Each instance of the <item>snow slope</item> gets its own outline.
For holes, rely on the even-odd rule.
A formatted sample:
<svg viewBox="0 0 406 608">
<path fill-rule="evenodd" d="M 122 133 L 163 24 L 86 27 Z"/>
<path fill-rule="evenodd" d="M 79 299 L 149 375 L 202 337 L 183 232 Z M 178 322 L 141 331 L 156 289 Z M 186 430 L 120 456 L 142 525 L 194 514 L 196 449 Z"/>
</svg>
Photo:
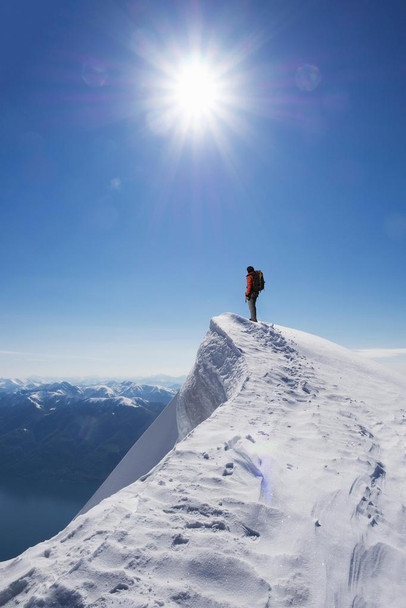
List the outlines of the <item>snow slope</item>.
<svg viewBox="0 0 406 608">
<path fill-rule="evenodd" d="M 174 447 L 175 443 L 214 412 L 216 408 L 238 392 L 246 375 L 246 367 L 240 350 L 216 322 L 212 320 L 210 330 L 199 349 L 194 367 L 177 395 L 129 451 L 106 480 L 86 504 L 80 513 L 85 513 L 101 501 L 148 473 Z"/>
<path fill-rule="evenodd" d="M 322 608 L 405 608 L 406 554 L 406 472 L 405 433 L 406 427 L 405 380 L 319 337 L 263 323 L 255 324 L 229 313 L 212 320 L 210 330 L 199 351 L 196 366 L 174 403 L 167 430 L 173 432 L 175 402 L 181 437 L 198 424 L 150 473 L 82 514 L 58 535 L 0 566 L 0 606 L 72 608 L 95 607 L 158 608 L 265 608 L 291 606 Z"/>
</svg>

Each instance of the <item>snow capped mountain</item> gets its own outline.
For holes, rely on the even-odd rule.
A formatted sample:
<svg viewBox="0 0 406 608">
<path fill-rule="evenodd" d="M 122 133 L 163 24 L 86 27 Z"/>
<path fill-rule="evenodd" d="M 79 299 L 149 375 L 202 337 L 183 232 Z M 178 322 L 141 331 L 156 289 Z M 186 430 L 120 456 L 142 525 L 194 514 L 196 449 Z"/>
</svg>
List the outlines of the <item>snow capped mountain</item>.
<svg viewBox="0 0 406 608">
<path fill-rule="evenodd" d="M 32 400 L 34 400 L 39 406 L 43 400 L 49 404 L 56 405 L 61 402 L 65 404 L 74 401 L 83 400 L 83 394 L 81 389 L 65 381 L 62 382 L 49 384 L 43 384 L 33 389 L 29 388 L 23 389 L 25 394 L 29 394 Z"/>
<path fill-rule="evenodd" d="M 0 391 L 2 388 L 2 383 L 8 383 L 13 382 L 21 386 L 38 386 L 42 384 L 48 384 L 66 381 L 73 385 L 84 387 L 89 386 L 103 385 L 108 386 L 116 386 L 122 384 L 131 384 L 159 386 L 176 390 L 178 390 L 187 376 L 181 376 L 177 377 L 165 375 L 156 375 L 154 376 L 137 376 L 125 379 L 121 378 L 113 377 L 104 378 L 92 376 L 72 377 L 65 378 L 57 377 L 50 377 L 46 378 L 34 376 L 31 376 L 25 380 L 17 379 L 0 379 Z"/>
<path fill-rule="evenodd" d="M 106 481 L 91 510 L 77 517 L 63 532 L 0 566 L 0 605 L 38 608 L 67 606 L 71 608 L 102 607 L 266 608 L 289 606 L 317 608 L 403 608 L 406 571 L 406 426 L 405 379 L 321 338 L 295 330 L 252 322 L 228 313 L 214 319 L 198 353 L 196 363 L 178 395 L 148 429 Z M 135 480 L 144 466 L 151 470 Z"/>
<path fill-rule="evenodd" d="M 122 382 L 119 389 L 119 394 L 126 397 L 135 398 L 141 398 L 146 400 L 159 402 L 163 400 L 167 401 L 167 396 L 170 392 L 174 396 L 176 392 L 175 390 L 153 385 L 144 385 L 131 382 Z"/>
<path fill-rule="evenodd" d="M 175 394 L 173 390 L 154 387 L 141 386 L 131 382 L 116 383 L 112 386 L 101 385 L 80 387 L 65 381 L 53 383 L 43 383 L 35 385 L 18 382 L 16 386 L 11 382 L 11 390 L 5 390 L 9 383 L 3 382 L 4 390 L 0 391 L 0 476 L 3 483 L 17 477 L 22 480 L 35 480 L 53 484 L 56 479 L 60 482 L 69 480 L 75 483 L 93 484 L 89 491 L 89 497 L 97 483 L 101 483 L 122 458 L 134 442 L 153 421 Z M 132 391 L 132 395 L 143 394 L 146 398 L 124 396 Z"/>
<path fill-rule="evenodd" d="M 20 390 L 24 385 L 23 381 L 22 381 L 18 379 L 6 379 L 0 378 L 0 393 L 4 391 L 5 392 L 12 392 Z"/>
<path fill-rule="evenodd" d="M 82 388 L 83 395 L 87 398 L 99 397 L 106 398 L 110 398 L 115 396 L 115 391 L 110 387 L 106 385 L 95 385 L 91 386 L 86 386 Z"/>
<path fill-rule="evenodd" d="M 148 385 L 140 385 L 132 381 L 112 382 L 108 384 L 99 384 L 88 386 L 74 385 L 66 381 L 47 383 L 40 383 L 24 382 L 20 380 L 0 380 L 0 399 L 4 400 L 0 403 L 0 407 L 5 404 L 10 405 L 16 405 L 23 401 L 29 400 L 38 407 L 48 407 L 60 404 L 64 405 L 75 403 L 97 402 L 111 405 L 115 403 L 119 405 L 140 406 L 154 409 L 153 404 L 166 404 L 172 399 L 176 392 L 174 389 Z"/>
<path fill-rule="evenodd" d="M 155 385 L 139 384 L 132 381 L 128 381 L 116 382 L 112 381 L 107 384 L 95 385 L 82 387 L 83 394 L 87 397 L 111 397 L 116 396 L 125 397 L 131 399 L 140 399 L 146 402 L 152 401 L 153 402 L 167 403 L 172 399 L 176 392 L 174 389 Z"/>
</svg>

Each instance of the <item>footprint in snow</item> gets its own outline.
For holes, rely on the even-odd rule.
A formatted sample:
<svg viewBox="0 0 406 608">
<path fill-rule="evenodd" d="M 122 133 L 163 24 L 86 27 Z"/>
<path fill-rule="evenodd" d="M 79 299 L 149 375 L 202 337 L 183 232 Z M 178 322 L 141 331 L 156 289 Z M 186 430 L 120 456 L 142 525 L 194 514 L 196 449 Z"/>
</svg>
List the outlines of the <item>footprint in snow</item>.
<svg viewBox="0 0 406 608">
<path fill-rule="evenodd" d="M 180 533 L 176 535 L 175 535 L 173 539 L 172 544 L 174 546 L 184 545 L 188 543 L 189 543 L 189 539 L 185 537 L 181 534 Z"/>
<path fill-rule="evenodd" d="M 222 474 L 224 476 L 229 476 L 233 474 L 234 464 L 231 462 L 230 462 L 226 464 Z"/>
</svg>

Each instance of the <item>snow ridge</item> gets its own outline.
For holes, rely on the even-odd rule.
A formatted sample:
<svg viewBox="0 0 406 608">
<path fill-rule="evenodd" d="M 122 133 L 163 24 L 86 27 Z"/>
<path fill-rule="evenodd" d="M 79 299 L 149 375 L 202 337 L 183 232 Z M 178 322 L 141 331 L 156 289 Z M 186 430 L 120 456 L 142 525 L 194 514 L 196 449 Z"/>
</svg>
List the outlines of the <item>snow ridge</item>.
<svg viewBox="0 0 406 608">
<path fill-rule="evenodd" d="M 406 574 L 406 461 L 404 449 L 406 436 L 405 380 L 325 340 L 298 331 L 254 322 L 226 313 L 214 319 L 199 352 L 194 372 L 166 411 L 172 412 L 168 428 L 180 421 L 182 434 L 188 433 L 149 474 L 101 502 L 52 539 L 1 565 L 0 606 L 95 608 L 109 607 L 142 608 L 264 608 L 292 606 L 311 608 L 401 608 L 404 604 L 404 582 Z M 207 418 L 192 430 L 193 423 L 208 414 Z"/>
<path fill-rule="evenodd" d="M 224 331 L 219 323 L 212 319 L 210 323 L 210 329 L 199 349 L 195 365 L 178 394 L 177 401 L 177 422 L 180 440 L 182 439 L 192 430 L 212 414 L 217 407 L 223 404 L 237 395 L 242 386 L 247 374 L 247 368 L 241 349 L 237 347 L 231 337 Z"/>
<path fill-rule="evenodd" d="M 234 343 L 230 336 L 212 318 L 209 331 L 198 350 L 195 364 L 180 390 L 166 408 L 134 445 L 101 486 L 81 510 L 82 515 L 101 501 L 148 474 L 170 452 L 177 442 L 212 414 L 214 410 L 239 392 L 246 376 L 246 367 L 242 352 Z"/>
</svg>

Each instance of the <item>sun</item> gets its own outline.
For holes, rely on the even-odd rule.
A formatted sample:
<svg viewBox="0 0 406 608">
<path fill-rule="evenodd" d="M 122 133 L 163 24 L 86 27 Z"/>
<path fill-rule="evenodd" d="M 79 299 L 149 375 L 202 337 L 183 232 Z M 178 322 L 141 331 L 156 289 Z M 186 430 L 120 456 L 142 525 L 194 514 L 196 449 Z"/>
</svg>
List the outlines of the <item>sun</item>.
<svg viewBox="0 0 406 608">
<path fill-rule="evenodd" d="M 232 84 L 223 65 L 218 65 L 208 57 L 196 53 L 176 57 L 174 61 L 167 60 L 155 72 L 149 88 L 150 94 L 147 105 L 150 109 L 147 118 L 147 123 L 153 132 L 159 135 L 168 135 L 172 134 L 176 137 L 184 137 L 188 134 L 200 137 L 205 133 L 212 132 L 218 128 L 221 121 L 228 116 L 232 105 L 231 96 Z"/>
<path fill-rule="evenodd" d="M 139 45 L 140 53 L 145 63 L 145 70 L 142 74 L 142 84 L 140 100 L 140 107 L 145 110 L 145 122 L 150 131 L 156 136 L 168 138 L 175 149 L 180 150 L 188 140 L 193 142 L 215 140 L 217 146 L 226 154 L 230 148 L 228 141 L 233 134 L 243 138 L 249 137 L 248 116 L 252 96 L 249 75 L 245 66 L 246 54 L 245 48 L 225 51 L 213 40 L 206 43 L 204 49 L 194 45 L 188 50 L 174 44 L 160 47 L 148 39 L 141 38 Z"/>
<path fill-rule="evenodd" d="M 215 73 L 214 69 L 200 60 L 197 59 L 180 66 L 179 71 L 174 79 L 173 88 L 173 100 L 175 105 L 179 111 L 184 113 L 186 118 L 198 123 L 213 114 L 219 107 L 221 103 L 221 89 L 219 81 Z"/>
</svg>

